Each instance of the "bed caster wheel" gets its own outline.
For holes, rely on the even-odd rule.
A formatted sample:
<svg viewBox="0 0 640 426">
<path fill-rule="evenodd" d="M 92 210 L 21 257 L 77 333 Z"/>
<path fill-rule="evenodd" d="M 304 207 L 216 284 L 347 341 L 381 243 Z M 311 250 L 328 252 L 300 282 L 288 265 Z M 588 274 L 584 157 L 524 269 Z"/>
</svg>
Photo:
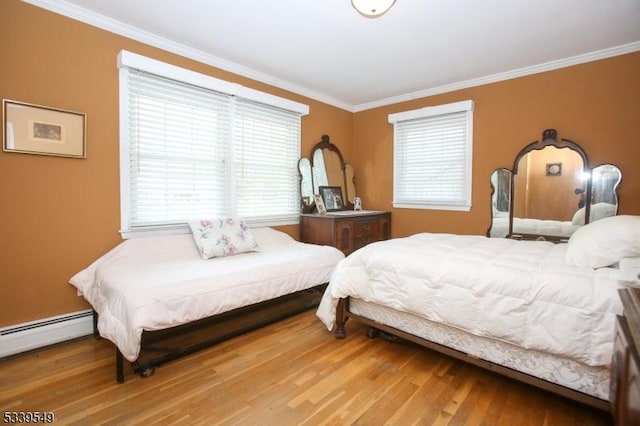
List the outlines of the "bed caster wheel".
<svg viewBox="0 0 640 426">
<path fill-rule="evenodd" d="M 144 369 L 139 373 L 141 378 L 146 378 L 154 374 L 155 372 L 155 368 L 153 367 L 149 367 Z"/>
<path fill-rule="evenodd" d="M 377 337 L 380 335 L 380 331 L 378 329 L 371 327 L 370 326 L 367 330 L 366 334 L 368 338 L 372 339 Z"/>
</svg>

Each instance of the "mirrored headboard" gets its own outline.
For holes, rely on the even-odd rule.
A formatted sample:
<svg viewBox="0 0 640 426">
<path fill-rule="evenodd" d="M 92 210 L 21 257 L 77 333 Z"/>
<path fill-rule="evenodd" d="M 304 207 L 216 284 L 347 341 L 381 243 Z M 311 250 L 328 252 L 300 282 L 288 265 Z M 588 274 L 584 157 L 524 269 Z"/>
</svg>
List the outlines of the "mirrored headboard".
<svg viewBox="0 0 640 426">
<path fill-rule="evenodd" d="M 345 162 L 341 153 L 337 146 L 331 143 L 328 135 L 323 135 L 320 141 L 312 147 L 310 158 L 300 158 L 298 165 L 300 176 L 300 188 L 302 200 L 302 211 L 306 213 L 314 210 L 314 204 L 313 195 L 318 195 L 320 186 L 336 186 L 341 188 L 345 208 L 352 208 L 356 192 L 354 180 L 354 171 L 352 166 Z"/>
<path fill-rule="evenodd" d="M 491 225 L 488 231 L 488 236 L 556 241 L 566 241 L 579 227 L 604 217 L 616 215 L 618 210 L 618 201 L 617 190 L 622 178 L 622 172 L 613 164 L 604 164 L 591 168 L 586 153 L 577 143 L 567 139 L 558 139 L 556 129 L 548 129 L 543 132 L 541 140 L 533 142 L 523 148 L 517 155 L 512 169 L 501 168 L 494 171 L 491 176 L 492 196 L 491 211 Z"/>
</svg>

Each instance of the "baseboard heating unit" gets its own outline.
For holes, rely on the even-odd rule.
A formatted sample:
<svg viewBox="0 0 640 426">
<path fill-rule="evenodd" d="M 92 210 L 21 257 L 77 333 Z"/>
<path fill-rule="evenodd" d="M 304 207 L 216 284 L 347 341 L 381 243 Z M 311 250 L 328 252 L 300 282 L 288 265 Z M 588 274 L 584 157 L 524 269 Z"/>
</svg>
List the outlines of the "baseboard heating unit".
<svg viewBox="0 0 640 426">
<path fill-rule="evenodd" d="M 0 329 L 0 358 L 39 348 L 83 336 L 89 335 L 93 333 L 93 322 L 91 310 L 81 311 L 1 328 Z"/>
</svg>

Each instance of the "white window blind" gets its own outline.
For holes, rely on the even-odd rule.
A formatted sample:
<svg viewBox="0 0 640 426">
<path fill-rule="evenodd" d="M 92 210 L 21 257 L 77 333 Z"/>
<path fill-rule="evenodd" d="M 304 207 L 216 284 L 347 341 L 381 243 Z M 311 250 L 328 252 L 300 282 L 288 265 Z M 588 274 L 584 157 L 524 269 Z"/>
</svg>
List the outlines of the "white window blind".
<svg viewBox="0 0 640 426">
<path fill-rule="evenodd" d="M 239 216 L 256 226 L 298 223 L 300 198 L 298 184 L 297 163 L 300 156 L 301 115 L 308 112 L 308 106 L 189 71 L 123 51 L 120 56 L 121 132 L 121 212 L 123 237 L 129 238 L 142 231 L 186 232 L 188 220 L 219 216 Z"/>
<path fill-rule="evenodd" d="M 229 150 L 230 124 L 230 105 L 228 96 L 130 69 L 128 79 L 128 118 L 127 122 L 129 138 L 129 185 L 128 189 L 129 213 L 129 224 L 131 228 L 183 224 L 188 220 L 224 214 L 226 209 L 225 192 L 228 188 L 225 165 Z"/>
<path fill-rule="evenodd" d="M 281 219 L 286 220 L 291 218 L 292 213 L 297 217 L 300 207 L 300 195 L 297 163 L 300 157 L 300 116 L 287 111 L 248 100 L 239 100 L 236 106 L 236 116 L 234 122 L 234 153 L 236 198 L 237 214 L 242 217 L 260 221 Z"/>
<path fill-rule="evenodd" d="M 473 103 L 469 101 L 455 103 L 389 115 L 389 121 L 394 124 L 394 207 L 460 210 L 469 210 L 471 205 L 472 115 Z"/>
</svg>

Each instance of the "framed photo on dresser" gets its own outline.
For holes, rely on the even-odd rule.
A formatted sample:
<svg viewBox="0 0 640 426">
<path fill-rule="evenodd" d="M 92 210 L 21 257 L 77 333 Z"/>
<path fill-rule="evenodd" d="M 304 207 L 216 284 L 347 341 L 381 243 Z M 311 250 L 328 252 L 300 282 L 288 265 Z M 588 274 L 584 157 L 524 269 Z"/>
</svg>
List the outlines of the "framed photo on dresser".
<svg viewBox="0 0 640 426">
<path fill-rule="evenodd" d="M 327 211 L 324 202 L 322 198 L 319 194 L 314 194 L 314 200 L 316 207 L 317 212 L 321 214 L 323 214 L 327 213 Z"/>
<path fill-rule="evenodd" d="M 319 186 L 319 191 L 322 198 L 327 211 L 336 211 L 344 209 L 344 205 L 342 193 L 342 188 L 339 186 Z"/>
</svg>

